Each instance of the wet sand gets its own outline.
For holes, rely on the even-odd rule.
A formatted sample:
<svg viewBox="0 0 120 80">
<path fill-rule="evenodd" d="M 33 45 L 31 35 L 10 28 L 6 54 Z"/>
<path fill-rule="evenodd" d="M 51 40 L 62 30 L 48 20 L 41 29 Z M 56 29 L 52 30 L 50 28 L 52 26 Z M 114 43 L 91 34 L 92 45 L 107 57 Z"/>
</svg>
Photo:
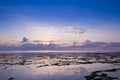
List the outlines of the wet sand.
<svg viewBox="0 0 120 80">
<path fill-rule="evenodd" d="M 119 80 L 120 78 L 119 73 L 120 75 L 120 54 L 119 52 L 115 53 L 116 52 L 106 53 L 75 53 L 71 52 L 73 53 L 28 53 L 16 54 L 18 53 L 10 54 L 0 54 L 0 79 L 3 80 L 91 80 L 95 79 L 98 80 L 102 78 L 107 80 L 108 78 L 111 80 Z"/>
</svg>

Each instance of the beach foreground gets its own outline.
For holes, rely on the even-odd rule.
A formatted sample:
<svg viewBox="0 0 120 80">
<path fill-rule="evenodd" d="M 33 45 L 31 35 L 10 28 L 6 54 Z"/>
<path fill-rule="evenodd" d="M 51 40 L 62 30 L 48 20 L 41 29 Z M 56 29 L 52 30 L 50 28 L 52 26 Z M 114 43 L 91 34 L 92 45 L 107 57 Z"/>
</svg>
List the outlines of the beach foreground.
<svg viewBox="0 0 120 80">
<path fill-rule="evenodd" d="M 120 71 L 120 54 L 119 52 L 99 53 L 60 53 L 56 53 L 52 52 L 54 53 L 22 53 L 16 54 L 18 53 L 10 54 L 0 54 L 0 80 L 120 80 L 120 75 L 119 77 Z"/>
</svg>

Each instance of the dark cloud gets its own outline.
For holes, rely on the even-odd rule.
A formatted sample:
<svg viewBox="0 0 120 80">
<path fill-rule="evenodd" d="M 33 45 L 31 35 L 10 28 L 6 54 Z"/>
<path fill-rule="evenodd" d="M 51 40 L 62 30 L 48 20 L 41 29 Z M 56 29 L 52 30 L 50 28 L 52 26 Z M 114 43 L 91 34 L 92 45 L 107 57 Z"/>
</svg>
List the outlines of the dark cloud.
<svg viewBox="0 0 120 80">
<path fill-rule="evenodd" d="M 76 46 L 78 43 L 79 42 L 73 42 L 73 46 Z"/>
<path fill-rule="evenodd" d="M 23 43 L 28 42 L 28 38 L 24 37 L 22 38 L 24 39 L 20 42 Z"/>
<path fill-rule="evenodd" d="M 35 42 L 42 42 L 44 41 L 37 40 L 32 41 Z"/>
</svg>

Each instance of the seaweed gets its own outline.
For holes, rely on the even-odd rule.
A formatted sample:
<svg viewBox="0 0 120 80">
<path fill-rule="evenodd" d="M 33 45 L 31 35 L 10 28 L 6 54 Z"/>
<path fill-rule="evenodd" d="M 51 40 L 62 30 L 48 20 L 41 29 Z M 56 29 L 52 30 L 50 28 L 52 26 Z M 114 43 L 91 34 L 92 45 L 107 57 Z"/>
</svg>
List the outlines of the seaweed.
<svg viewBox="0 0 120 80">
<path fill-rule="evenodd" d="M 119 70 L 119 68 L 117 69 L 111 69 L 107 70 L 95 71 L 90 74 L 91 75 L 85 76 L 83 77 L 87 80 L 110 80 L 119 79 L 117 77 L 113 77 L 109 76 L 105 73 L 102 72 L 117 72 L 115 71 Z M 96 73 L 101 73 L 99 75 Z"/>
<path fill-rule="evenodd" d="M 11 80 L 16 79 L 12 77 L 7 80 Z"/>
</svg>

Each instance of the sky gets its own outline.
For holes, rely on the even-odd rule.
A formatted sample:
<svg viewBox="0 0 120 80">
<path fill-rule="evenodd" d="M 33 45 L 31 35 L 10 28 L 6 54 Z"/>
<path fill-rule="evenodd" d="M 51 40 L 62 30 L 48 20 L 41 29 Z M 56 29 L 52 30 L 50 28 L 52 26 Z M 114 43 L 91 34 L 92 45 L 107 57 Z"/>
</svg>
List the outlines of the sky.
<svg viewBox="0 0 120 80">
<path fill-rule="evenodd" d="M 119 37 L 120 31 L 120 4 L 120 0 L 0 0 L 0 44 L 7 44 L 7 45 L 11 44 L 15 44 L 19 43 L 22 39 L 24 37 L 29 39 L 29 42 L 40 42 L 44 44 L 48 44 L 52 42 L 56 44 L 72 44 L 76 42 L 80 44 L 85 41 L 88 40 L 102 42 L 120 42 L 120 35 Z"/>
</svg>

